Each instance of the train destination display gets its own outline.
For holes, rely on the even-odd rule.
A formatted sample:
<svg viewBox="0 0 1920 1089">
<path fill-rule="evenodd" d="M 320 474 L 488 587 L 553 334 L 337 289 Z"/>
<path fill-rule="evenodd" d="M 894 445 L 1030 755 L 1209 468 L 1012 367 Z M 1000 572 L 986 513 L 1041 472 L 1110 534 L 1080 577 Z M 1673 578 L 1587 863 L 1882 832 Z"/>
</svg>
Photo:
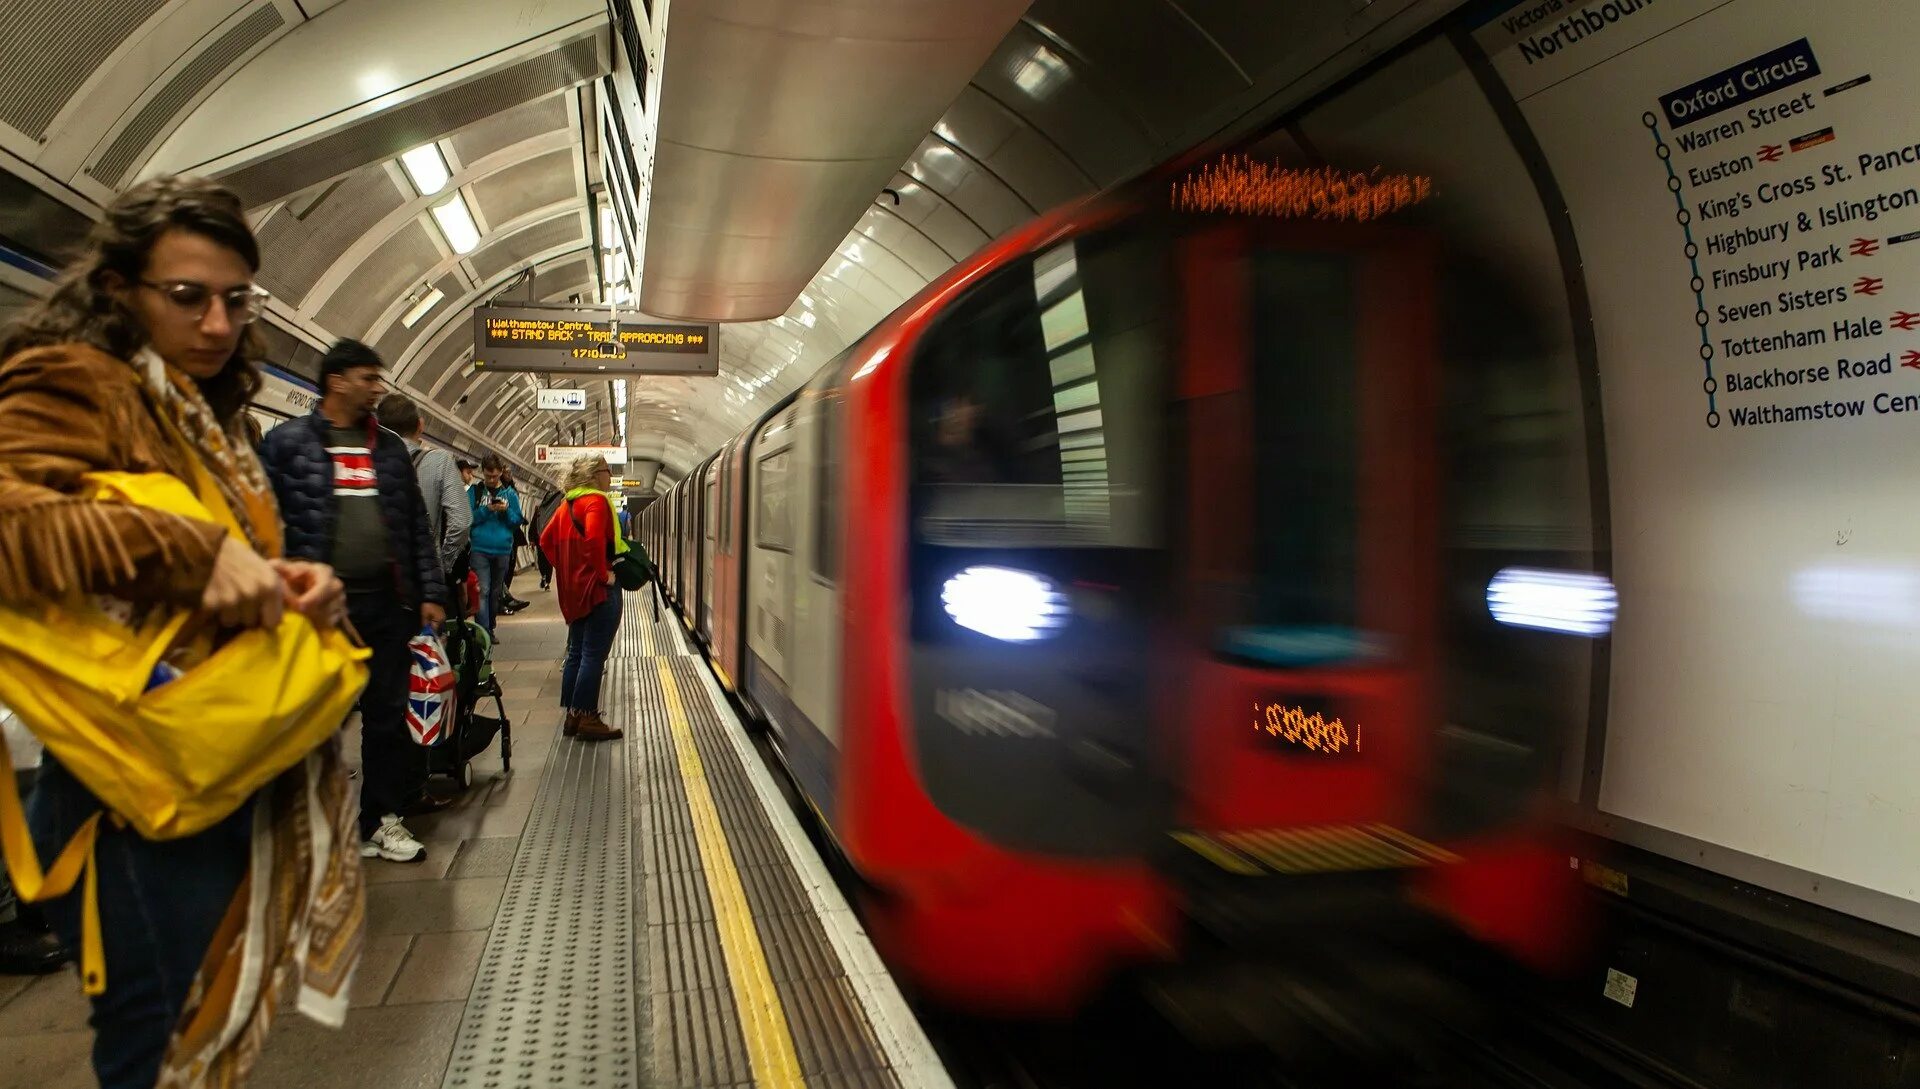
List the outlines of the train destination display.
<svg viewBox="0 0 1920 1089">
<path fill-rule="evenodd" d="M 662 322 L 630 312 L 616 314 L 607 307 L 491 307 L 474 309 L 475 366 L 490 370 L 550 373 L 716 375 L 718 370 L 717 334 L 714 325 Z"/>
<path fill-rule="evenodd" d="M 1692 861 L 1710 844 L 1744 877 L 1814 899 L 1845 895 L 1845 910 L 1908 927 L 1920 895 L 1920 855 L 1903 847 L 1920 834 L 1920 806 L 1908 805 L 1920 767 L 1911 709 L 1920 692 L 1911 664 L 1920 629 L 1920 505 L 1901 500 L 1920 476 L 1920 118 L 1909 107 L 1920 86 L 1909 52 L 1913 36 L 1881 0 L 1532 0 L 1493 16 L 1473 32 L 1523 118 L 1567 215 L 1588 300 L 1611 496 L 1614 578 L 1620 592 L 1598 809 L 1611 830 L 1654 829 Z"/>
</svg>

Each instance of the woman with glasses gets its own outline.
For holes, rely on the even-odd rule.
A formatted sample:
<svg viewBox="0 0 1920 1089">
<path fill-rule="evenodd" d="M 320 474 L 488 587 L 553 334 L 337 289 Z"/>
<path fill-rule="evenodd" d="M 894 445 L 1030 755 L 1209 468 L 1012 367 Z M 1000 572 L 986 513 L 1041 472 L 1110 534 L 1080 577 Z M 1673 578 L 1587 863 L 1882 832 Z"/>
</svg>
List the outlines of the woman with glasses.
<svg viewBox="0 0 1920 1089">
<path fill-rule="evenodd" d="M 344 606 L 341 585 L 327 566 L 279 560 L 281 524 L 271 488 L 245 436 L 245 407 L 260 385 L 248 331 L 268 296 L 253 283 L 260 257 L 239 199 L 223 188 L 195 179 L 159 178 L 138 185 L 114 201 L 54 290 L 0 338 L 0 600 L 73 607 L 92 600 L 132 624 L 159 610 L 192 609 L 206 626 L 226 632 L 276 625 L 286 609 L 335 625 Z M 282 983 L 298 985 L 301 1009 L 330 1017 L 344 1015 L 345 988 L 360 947 L 365 909 L 349 785 L 337 739 L 321 747 L 221 823 L 197 835 L 157 843 L 105 821 L 94 851 L 108 986 L 93 1002 L 94 1067 L 105 1089 L 174 1084 L 228 1084 L 242 1077 L 260 1050 Z M 245 534 L 135 505 L 92 501 L 83 493 L 88 473 L 165 473 L 189 482 L 210 477 Z M 29 821 L 40 857 L 49 859 L 103 803 L 49 755 L 30 802 Z M 79 895 L 52 905 L 54 926 L 70 945 L 81 945 Z"/>
</svg>

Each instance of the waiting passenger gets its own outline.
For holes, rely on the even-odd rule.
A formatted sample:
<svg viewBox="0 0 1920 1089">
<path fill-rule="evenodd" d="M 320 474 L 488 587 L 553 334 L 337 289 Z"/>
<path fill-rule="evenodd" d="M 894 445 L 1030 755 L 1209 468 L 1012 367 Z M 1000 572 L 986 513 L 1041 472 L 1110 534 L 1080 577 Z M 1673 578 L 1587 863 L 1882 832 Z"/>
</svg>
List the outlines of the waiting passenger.
<svg viewBox="0 0 1920 1089">
<path fill-rule="evenodd" d="M 463 458 L 457 460 L 456 464 L 461 478 L 463 487 L 471 487 L 476 480 L 478 468 L 477 464 L 469 460 Z"/>
<path fill-rule="evenodd" d="M 542 590 L 550 589 L 553 576 L 553 564 L 544 546 L 539 543 L 553 515 L 564 499 L 563 494 L 556 491 L 546 495 L 536 507 L 530 534 L 534 541 L 540 574 L 540 586 Z"/>
<path fill-rule="evenodd" d="M 587 742 L 622 738 L 624 732 L 606 723 L 599 712 L 599 697 L 606 663 L 622 619 L 622 596 L 612 571 L 612 560 L 626 545 L 617 532 L 610 487 L 613 472 L 604 458 L 589 455 L 571 462 L 564 484 L 566 498 L 542 534 L 541 544 L 553 562 L 561 612 L 568 625 L 568 645 L 563 668 L 561 702 L 565 715 L 563 733 Z"/>
<path fill-rule="evenodd" d="M 469 489 L 473 525 L 471 539 L 472 566 L 479 579 L 479 622 L 492 635 L 506 591 L 507 577 L 513 563 L 516 528 L 525 524 L 518 493 L 506 479 L 504 461 L 496 454 L 486 454 L 482 460 L 482 482 Z"/>
<path fill-rule="evenodd" d="M 338 623 L 342 586 L 325 565 L 279 560 L 281 528 L 271 488 L 245 436 L 245 406 L 260 384 L 247 327 L 263 311 L 266 294 L 254 285 L 260 255 L 237 196 L 207 181 L 162 176 L 136 185 L 109 204 L 74 265 L 0 344 L 0 599 L 62 607 L 92 595 L 132 611 L 194 609 L 230 630 L 274 626 L 289 607 L 323 626 Z M 94 849 L 107 990 L 93 1000 L 94 1068 L 104 1089 L 148 1089 L 165 1074 L 168 1084 L 224 1084 L 240 1079 L 258 1055 L 279 998 L 274 982 L 293 978 L 325 1007 L 342 1013 L 364 931 L 361 867 L 340 856 L 352 792 L 337 742 L 329 741 L 215 826 L 197 834 L 157 843 L 116 822 L 101 823 Z M 147 507 L 86 499 L 88 473 L 168 474 L 188 483 L 209 478 L 245 534 Z M 41 858 L 51 858 L 103 804 L 63 764 L 47 756 L 29 803 L 29 821 Z M 72 948 L 81 948 L 81 896 L 74 893 L 49 906 L 56 929 Z M 266 912 L 231 911 L 243 886 L 274 907 Z M 275 694 L 261 691 L 262 715 Z"/>
<path fill-rule="evenodd" d="M 471 525 L 471 507 L 456 461 L 450 453 L 424 446 L 425 422 L 413 400 L 404 394 L 394 393 L 381 400 L 377 415 L 380 425 L 402 437 L 413 462 L 425 505 L 430 538 L 438 542 L 438 554 L 450 593 L 464 584 Z"/>
<path fill-rule="evenodd" d="M 347 588 L 348 615 L 371 654 L 368 683 L 360 701 L 362 750 L 360 830 L 363 857 L 403 863 L 424 862 L 427 850 L 402 823 L 403 816 L 435 811 L 449 804 L 426 793 L 427 751 L 414 742 L 405 724 L 412 658 L 408 642 L 425 627 L 444 623 L 449 596 L 424 501 L 404 441 L 377 424 L 372 410 L 385 392 L 380 356 L 361 342 L 341 339 L 328 350 L 321 363 L 321 401 L 310 416 L 287 421 L 266 435 L 261 452 L 286 522 L 288 554 L 332 564 Z"/>
</svg>

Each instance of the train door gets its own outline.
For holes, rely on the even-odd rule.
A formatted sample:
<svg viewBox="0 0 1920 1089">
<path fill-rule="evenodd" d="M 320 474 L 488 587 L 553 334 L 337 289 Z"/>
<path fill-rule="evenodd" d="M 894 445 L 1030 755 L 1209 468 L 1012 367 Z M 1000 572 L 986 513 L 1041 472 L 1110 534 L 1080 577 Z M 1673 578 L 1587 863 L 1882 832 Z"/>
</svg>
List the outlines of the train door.
<svg viewBox="0 0 1920 1089">
<path fill-rule="evenodd" d="M 1168 716 L 1186 753 L 1180 822 L 1201 834 L 1247 833 L 1240 862 L 1288 872 L 1344 868 L 1356 851 L 1390 854 L 1417 841 L 1396 838 L 1418 820 L 1433 729 L 1438 548 L 1434 416 L 1438 372 L 1432 254 L 1420 237 L 1393 230 L 1292 222 L 1237 220 L 1200 229 L 1181 242 L 1183 312 L 1175 458 L 1184 500 L 1175 549 L 1181 691 Z M 1311 852 L 1288 829 L 1325 828 L 1334 850 Z M 1358 828 L 1387 838 L 1353 847 Z"/>
<path fill-rule="evenodd" d="M 793 619 L 792 587 L 795 522 L 792 491 L 796 460 L 793 439 L 793 412 L 790 407 L 773 417 L 755 438 L 750 457 L 750 549 L 748 640 L 750 693 L 783 733 L 793 717 L 791 699 Z"/>
<path fill-rule="evenodd" d="M 715 603 L 715 577 L 717 566 L 719 511 L 719 487 L 720 459 L 717 455 L 706 467 L 702 474 L 703 485 L 701 490 L 703 509 L 701 543 L 701 605 L 697 627 L 702 640 L 711 645 L 714 629 Z"/>
</svg>

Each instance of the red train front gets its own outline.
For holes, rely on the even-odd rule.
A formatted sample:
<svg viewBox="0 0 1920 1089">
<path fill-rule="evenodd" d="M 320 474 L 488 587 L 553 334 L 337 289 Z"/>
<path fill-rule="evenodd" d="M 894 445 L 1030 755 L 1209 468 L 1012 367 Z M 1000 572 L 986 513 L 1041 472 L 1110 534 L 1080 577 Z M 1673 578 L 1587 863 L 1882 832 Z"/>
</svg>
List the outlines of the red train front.
<svg viewBox="0 0 1920 1089">
<path fill-rule="evenodd" d="M 1444 476 L 1464 441 L 1442 431 L 1450 265 L 1429 234 L 1409 227 L 1176 211 L 1163 177 L 1036 222 L 961 264 L 876 328 L 649 510 L 646 524 L 673 593 L 725 680 L 770 727 L 790 772 L 863 883 L 869 927 L 897 972 L 938 1001 L 1001 1012 L 1066 1012 L 1127 966 L 1177 956 L 1194 922 L 1225 902 L 1353 917 L 1354 905 L 1415 905 L 1536 963 L 1561 951 L 1570 932 L 1565 860 L 1546 816 L 1556 762 L 1552 725 L 1475 697 L 1473 679 L 1521 659 L 1484 612 L 1487 577 L 1510 557 L 1447 543 Z"/>
</svg>

